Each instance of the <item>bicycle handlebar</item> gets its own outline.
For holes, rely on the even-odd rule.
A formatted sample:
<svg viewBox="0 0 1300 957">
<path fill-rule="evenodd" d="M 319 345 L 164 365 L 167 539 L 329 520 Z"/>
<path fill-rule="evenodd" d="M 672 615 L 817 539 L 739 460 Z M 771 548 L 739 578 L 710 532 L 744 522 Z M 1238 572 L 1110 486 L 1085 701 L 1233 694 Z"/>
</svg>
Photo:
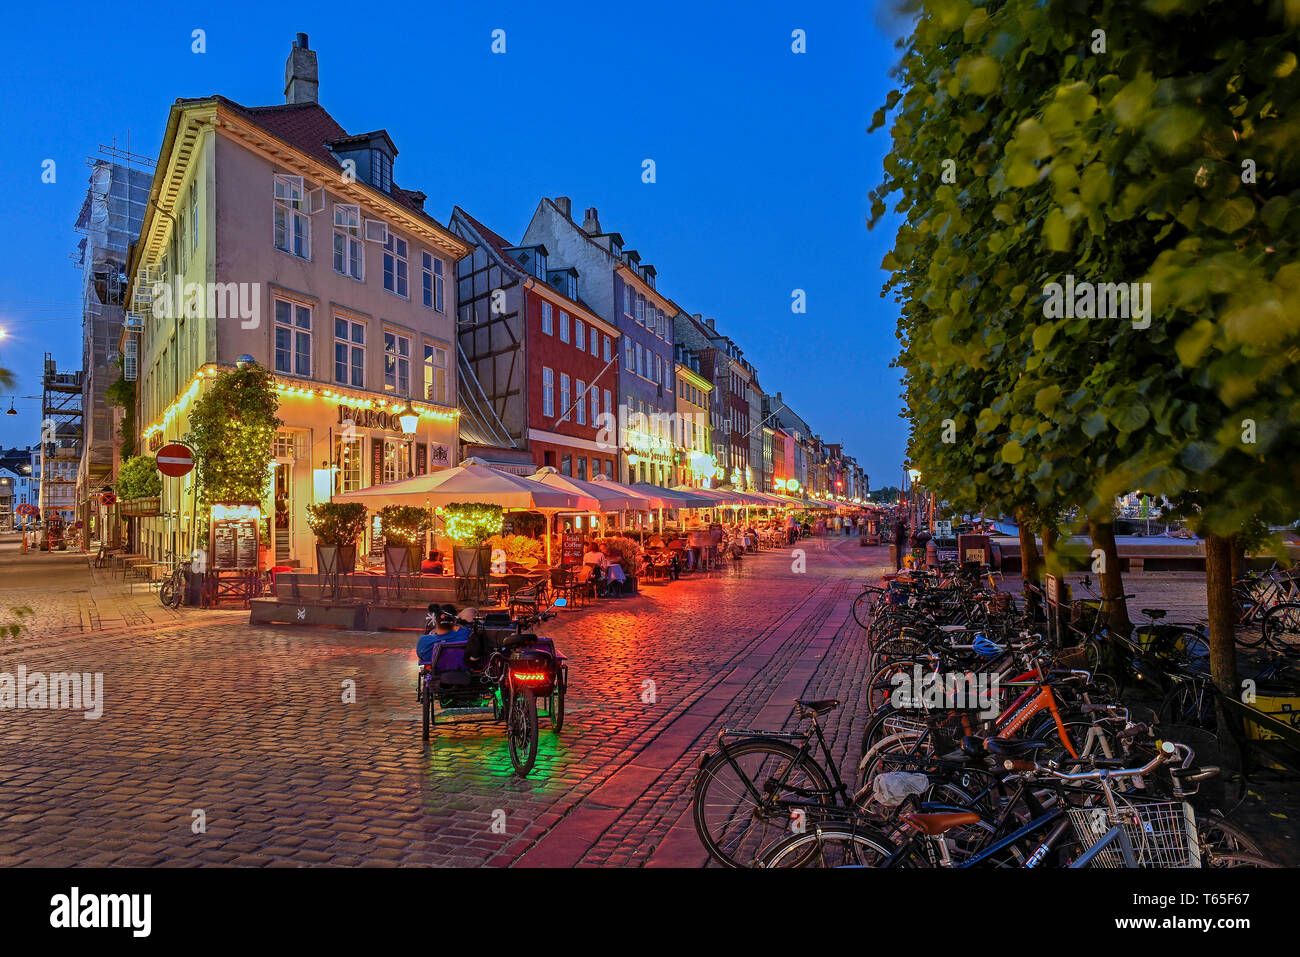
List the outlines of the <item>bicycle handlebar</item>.
<svg viewBox="0 0 1300 957">
<path fill-rule="evenodd" d="M 1194 754 L 1188 746 L 1175 742 L 1165 741 L 1158 752 L 1146 766 L 1135 768 L 1101 769 L 1083 772 L 1064 772 L 1051 767 L 1036 764 L 1033 772 L 1025 772 L 1029 774 L 1042 773 L 1066 782 L 1100 780 L 1104 777 L 1134 777 L 1148 774 L 1161 765 L 1171 763 L 1181 755 L 1183 768 L 1189 767 Z M 1016 770 L 1008 766 L 1008 770 Z"/>
</svg>

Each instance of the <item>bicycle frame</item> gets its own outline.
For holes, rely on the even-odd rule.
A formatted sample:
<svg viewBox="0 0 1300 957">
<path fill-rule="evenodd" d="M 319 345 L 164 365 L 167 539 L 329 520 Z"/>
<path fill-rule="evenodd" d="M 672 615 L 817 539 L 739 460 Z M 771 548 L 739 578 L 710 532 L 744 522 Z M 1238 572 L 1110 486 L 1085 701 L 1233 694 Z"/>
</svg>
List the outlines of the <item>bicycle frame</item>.
<svg viewBox="0 0 1300 957">
<path fill-rule="evenodd" d="M 798 751 L 776 782 L 778 788 L 797 794 L 814 793 L 787 785 L 788 778 L 793 769 L 812 753 L 811 747 L 814 737 L 819 745 L 824 759 L 823 769 L 829 768 L 832 781 L 832 794 L 837 800 L 836 807 L 847 808 L 850 803 L 847 786 L 844 782 L 815 715 L 812 718 L 812 732 L 779 732 L 742 729 L 724 729 L 719 736 L 719 751 L 741 780 L 750 796 L 758 807 L 765 807 L 773 803 L 775 792 L 767 797 L 760 793 L 753 782 L 743 771 L 731 755 L 726 737 L 743 736 L 744 740 L 763 738 L 801 742 Z M 793 809 L 823 807 L 817 800 L 793 800 L 782 799 L 780 803 Z"/>
</svg>

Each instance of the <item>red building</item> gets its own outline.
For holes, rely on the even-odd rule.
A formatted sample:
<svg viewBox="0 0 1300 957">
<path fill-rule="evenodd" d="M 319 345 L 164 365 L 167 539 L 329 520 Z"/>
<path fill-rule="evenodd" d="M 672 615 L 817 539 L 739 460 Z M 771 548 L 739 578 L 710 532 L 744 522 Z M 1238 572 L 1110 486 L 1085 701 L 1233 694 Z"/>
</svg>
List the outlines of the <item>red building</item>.
<svg viewBox="0 0 1300 957">
<path fill-rule="evenodd" d="M 618 474 L 617 377 L 621 345 L 618 330 L 578 298 L 578 270 L 570 264 L 551 262 L 545 245 L 515 246 L 456 206 L 450 221 L 451 231 L 474 246 L 474 252 L 457 263 L 459 340 L 462 357 L 462 442 L 529 451 L 536 466 L 552 466 L 565 475 L 589 479 L 598 473 L 613 477 Z"/>
</svg>

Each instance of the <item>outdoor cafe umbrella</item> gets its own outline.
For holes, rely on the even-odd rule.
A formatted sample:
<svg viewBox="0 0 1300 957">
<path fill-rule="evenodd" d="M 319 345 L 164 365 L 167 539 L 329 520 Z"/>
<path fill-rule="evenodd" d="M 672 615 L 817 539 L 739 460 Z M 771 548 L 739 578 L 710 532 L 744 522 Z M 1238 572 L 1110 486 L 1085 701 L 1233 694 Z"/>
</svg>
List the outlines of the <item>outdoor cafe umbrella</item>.
<svg viewBox="0 0 1300 957">
<path fill-rule="evenodd" d="M 591 482 L 559 474 L 555 468 L 547 465 L 525 479 L 540 483 L 552 488 L 573 492 L 596 499 L 599 503 L 599 512 L 618 512 L 622 523 L 627 511 L 653 511 L 655 505 L 653 500 L 629 487 L 605 479 L 603 475 L 597 475 Z"/>
<path fill-rule="evenodd" d="M 547 517 L 549 530 L 551 516 L 564 511 L 596 511 L 600 505 L 594 497 L 548 486 L 487 466 L 477 459 L 469 459 L 460 466 L 331 496 L 333 502 L 357 502 L 376 508 L 396 504 L 436 507 L 461 502 L 495 504 L 504 508 L 538 512 Z M 550 534 L 546 537 L 547 563 L 551 564 Z"/>
</svg>

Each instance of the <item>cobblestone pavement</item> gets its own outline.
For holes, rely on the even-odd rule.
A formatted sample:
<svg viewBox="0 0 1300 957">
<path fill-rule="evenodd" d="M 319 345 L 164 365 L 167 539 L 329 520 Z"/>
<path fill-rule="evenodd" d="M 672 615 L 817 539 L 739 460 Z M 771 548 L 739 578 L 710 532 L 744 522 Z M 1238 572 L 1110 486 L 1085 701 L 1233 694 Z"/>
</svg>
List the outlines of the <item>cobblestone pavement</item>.
<svg viewBox="0 0 1300 957">
<path fill-rule="evenodd" d="M 849 775 L 864 716 L 859 677 L 865 669 L 866 640 L 849 613 L 858 582 L 883 572 L 887 552 L 849 540 L 801 542 L 807 571 L 796 574 L 790 549 L 750 555 L 741 567 L 642 588 L 642 594 L 565 612 L 546 627 L 571 661 L 571 693 L 564 732 L 554 735 L 543 718 L 538 766 L 526 780 L 513 777 L 501 725 L 463 718 L 437 728 L 430 744 L 423 745 L 414 686 L 414 634 L 248 626 L 246 612 L 167 611 L 141 589 L 133 596 L 105 573 L 61 556 L 19 556 L 0 545 L 0 611 L 22 603 L 35 609 L 28 633 L 0 645 L 0 670 L 103 672 L 105 704 L 99 721 L 71 711 L 0 711 L 0 865 L 566 865 L 699 866 L 707 860 L 689 822 L 688 787 L 698 756 L 725 726 L 790 727 L 795 697 L 839 697 L 846 705 L 826 718 L 837 757 Z M 342 700 L 354 682 L 356 703 Z"/>
</svg>

